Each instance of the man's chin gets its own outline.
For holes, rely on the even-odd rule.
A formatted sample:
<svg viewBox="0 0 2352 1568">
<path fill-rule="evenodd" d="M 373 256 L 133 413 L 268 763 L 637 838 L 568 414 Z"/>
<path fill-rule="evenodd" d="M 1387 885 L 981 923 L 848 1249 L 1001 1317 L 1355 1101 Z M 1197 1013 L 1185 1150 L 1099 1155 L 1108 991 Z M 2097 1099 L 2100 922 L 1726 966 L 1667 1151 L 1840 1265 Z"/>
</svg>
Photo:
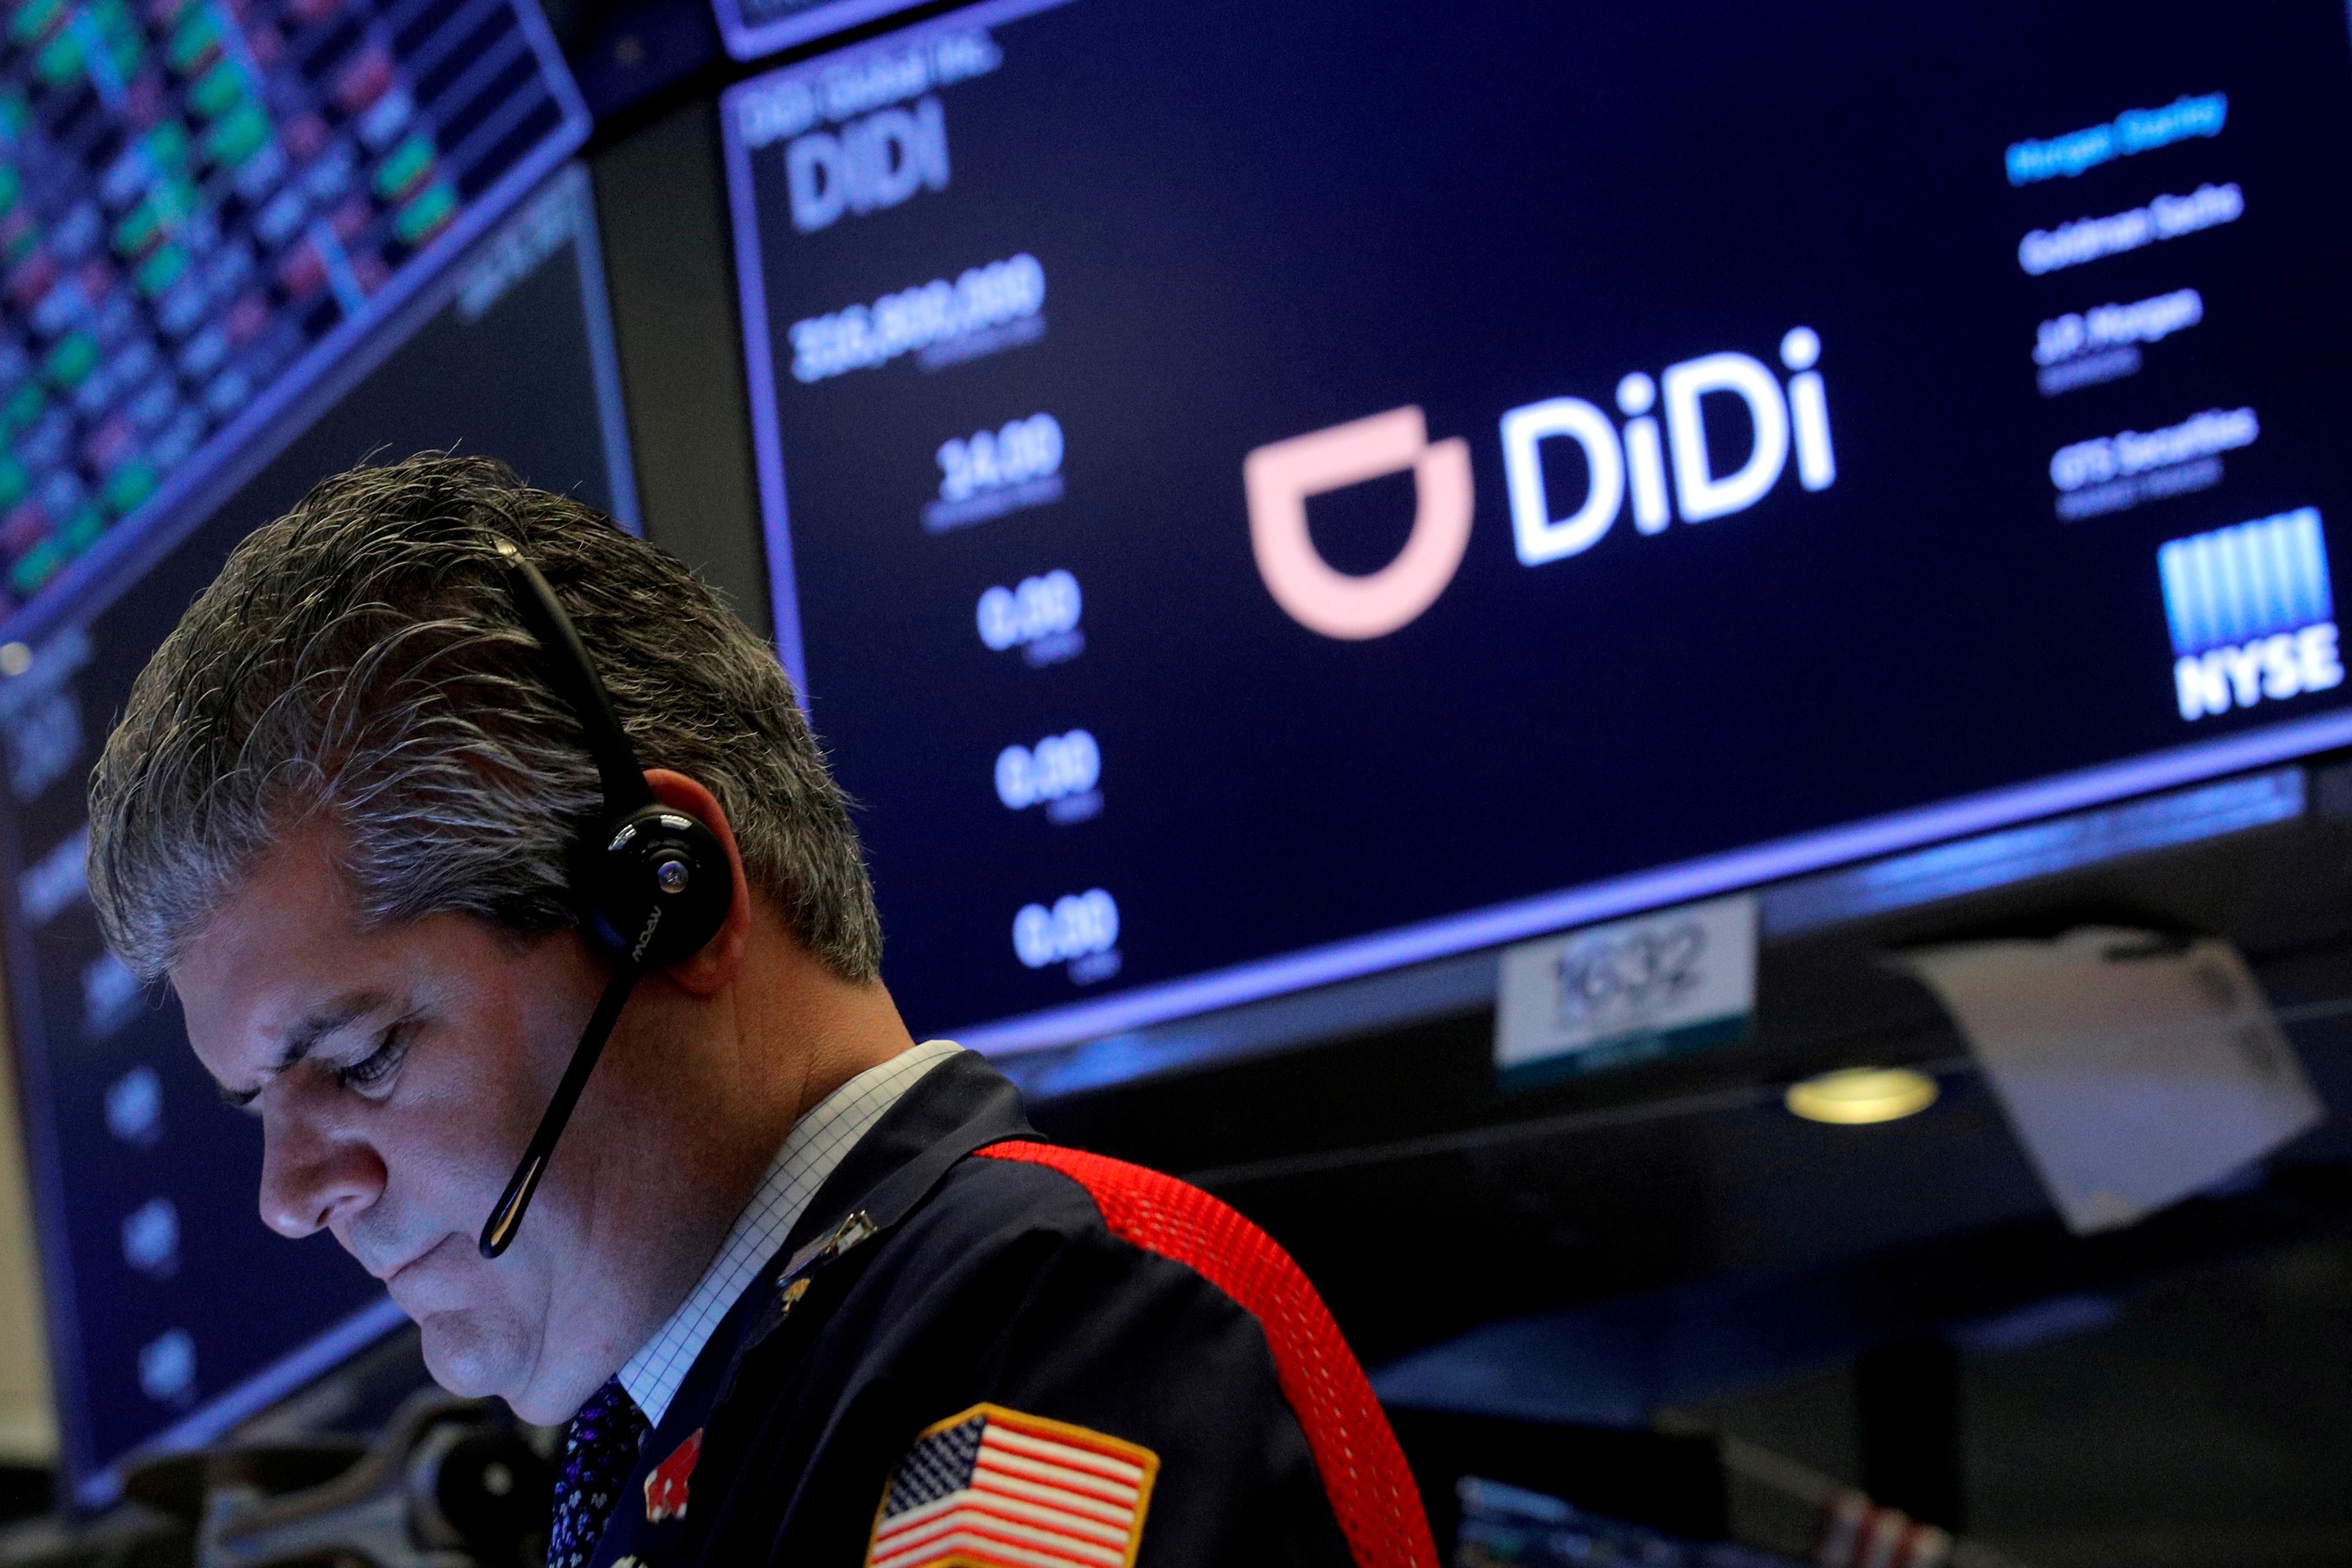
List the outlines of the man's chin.
<svg viewBox="0 0 2352 1568">
<path fill-rule="evenodd" d="M 459 1309 L 429 1312 L 418 1319 L 424 1359 L 435 1381 L 447 1392 L 464 1397 L 513 1396 L 519 1394 L 530 1360 L 517 1325 L 494 1322 L 478 1310 Z"/>
</svg>

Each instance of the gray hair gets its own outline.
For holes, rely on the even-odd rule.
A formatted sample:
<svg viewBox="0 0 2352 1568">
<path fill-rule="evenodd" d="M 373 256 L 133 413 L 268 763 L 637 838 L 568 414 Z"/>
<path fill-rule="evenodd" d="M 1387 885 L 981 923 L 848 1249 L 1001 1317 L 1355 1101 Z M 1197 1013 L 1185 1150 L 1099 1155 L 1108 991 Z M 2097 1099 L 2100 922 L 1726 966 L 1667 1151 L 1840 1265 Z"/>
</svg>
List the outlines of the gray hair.
<svg viewBox="0 0 2352 1568">
<path fill-rule="evenodd" d="M 305 822 L 323 819 L 340 832 L 342 867 L 362 920 L 375 927 L 445 912 L 470 913 L 521 935 L 575 926 L 582 915 L 568 890 L 571 849 L 603 803 L 574 713 L 548 682 L 544 657 L 509 599 L 498 546 L 510 540 L 547 578 L 575 623 L 643 766 L 672 768 L 708 787 L 728 815 L 753 888 L 770 896 L 802 942 L 840 977 L 865 983 L 878 974 L 880 926 L 848 810 L 774 655 L 685 567 L 576 500 L 527 487 L 502 463 L 432 454 L 334 476 L 239 545 L 141 674 L 90 779 L 89 884 L 105 939 L 132 969 L 152 979 L 177 962 L 271 846 Z"/>
</svg>

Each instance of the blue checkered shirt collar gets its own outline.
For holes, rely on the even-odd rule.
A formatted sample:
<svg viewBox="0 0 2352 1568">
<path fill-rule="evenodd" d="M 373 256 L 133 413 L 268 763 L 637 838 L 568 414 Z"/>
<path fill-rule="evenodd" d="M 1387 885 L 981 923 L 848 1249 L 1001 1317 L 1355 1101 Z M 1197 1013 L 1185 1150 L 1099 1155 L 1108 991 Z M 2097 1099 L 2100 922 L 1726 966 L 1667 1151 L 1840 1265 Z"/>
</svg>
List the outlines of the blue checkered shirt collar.
<svg viewBox="0 0 2352 1568">
<path fill-rule="evenodd" d="M 719 1322 L 764 1261 L 779 1249 L 818 1190 L 849 1152 L 915 1082 L 961 1048 L 948 1040 L 927 1041 L 852 1078 L 794 1124 L 706 1273 L 670 1318 L 618 1372 L 619 1382 L 652 1426 L 658 1427 L 687 1375 Z"/>
</svg>

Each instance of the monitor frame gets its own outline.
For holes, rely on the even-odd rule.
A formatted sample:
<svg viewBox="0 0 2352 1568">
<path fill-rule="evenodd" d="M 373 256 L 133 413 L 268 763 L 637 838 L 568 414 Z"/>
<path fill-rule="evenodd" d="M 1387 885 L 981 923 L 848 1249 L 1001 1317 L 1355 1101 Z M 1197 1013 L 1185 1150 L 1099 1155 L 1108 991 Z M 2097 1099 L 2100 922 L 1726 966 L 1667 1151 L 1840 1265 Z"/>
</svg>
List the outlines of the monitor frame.
<svg viewBox="0 0 2352 1568">
<path fill-rule="evenodd" d="M 741 0 L 711 0 L 724 46 L 731 59 L 746 63 L 919 6 L 924 0 L 825 0 L 803 11 L 763 23 L 745 22 Z"/>
</svg>

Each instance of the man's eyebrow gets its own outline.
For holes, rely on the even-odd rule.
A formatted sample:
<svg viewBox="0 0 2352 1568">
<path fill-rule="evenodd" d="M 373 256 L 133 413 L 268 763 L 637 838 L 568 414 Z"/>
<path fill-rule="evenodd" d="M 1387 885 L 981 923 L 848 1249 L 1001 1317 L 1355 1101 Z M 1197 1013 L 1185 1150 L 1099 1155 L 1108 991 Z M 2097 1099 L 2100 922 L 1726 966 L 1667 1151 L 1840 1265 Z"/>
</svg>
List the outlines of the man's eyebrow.
<svg viewBox="0 0 2352 1568">
<path fill-rule="evenodd" d="M 340 998 L 311 1010 L 285 1033 L 277 1056 L 262 1082 L 245 1090 L 232 1090 L 223 1083 L 218 1090 L 225 1103 L 242 1109 L 257 1099 L 269 1080 L 300 1063 L 326 1039 L 362 1019 L 388 1008 L 391 999 L 381 992 L 366 992 Z"/>
</svg>

